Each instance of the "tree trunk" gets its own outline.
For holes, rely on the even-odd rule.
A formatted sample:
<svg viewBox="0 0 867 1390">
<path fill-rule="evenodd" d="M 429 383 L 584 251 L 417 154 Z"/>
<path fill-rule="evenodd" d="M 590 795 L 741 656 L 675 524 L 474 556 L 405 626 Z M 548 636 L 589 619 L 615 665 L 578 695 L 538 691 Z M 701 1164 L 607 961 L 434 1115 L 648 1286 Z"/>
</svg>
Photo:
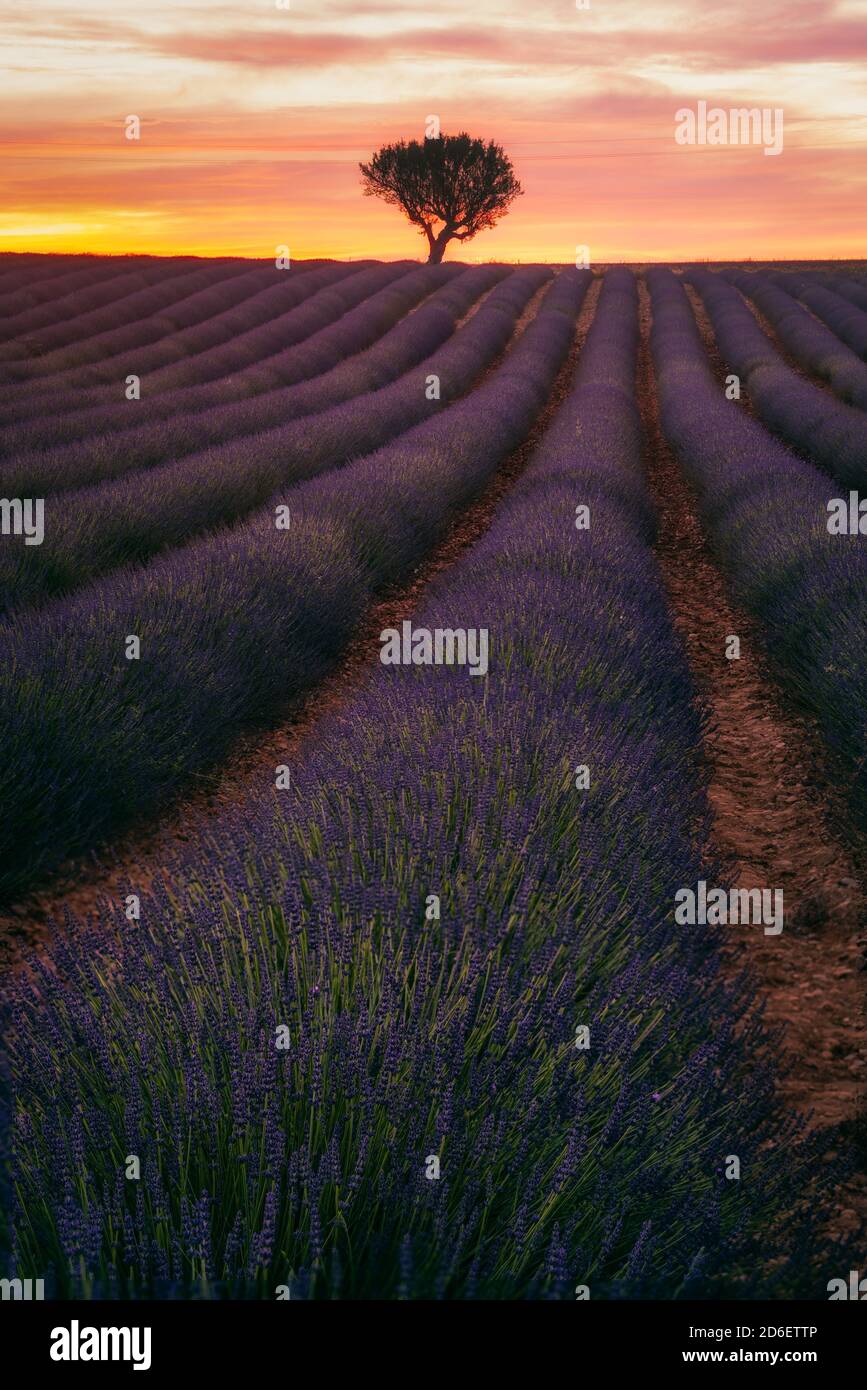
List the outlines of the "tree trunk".
<svg viewBox="0 0 867 1390">
<path fill-rule="evenodd" d="M 442 262 L 445 250 L 448 242 L 452 238 L 452 233 L 448 227 L 445 227 L 436 238 L 429 230 L 428 237 L 430 249 L 428 263 L 437 264 Z"/>
</svg>

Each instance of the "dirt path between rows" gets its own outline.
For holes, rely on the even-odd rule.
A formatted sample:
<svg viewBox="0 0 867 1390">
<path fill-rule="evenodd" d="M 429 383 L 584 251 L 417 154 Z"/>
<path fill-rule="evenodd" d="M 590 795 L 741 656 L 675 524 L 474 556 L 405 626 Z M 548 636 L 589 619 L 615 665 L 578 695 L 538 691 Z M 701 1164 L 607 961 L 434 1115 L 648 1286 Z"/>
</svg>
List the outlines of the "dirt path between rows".
<svg viewBox="0 0 867 1390">
<path fill-rule="evenodd" d="M 379 652 L 379 632 L 413 616 L 429 584 L 487 530 L 499 501 L 523 471 L 556 410 L 569 389 L 601 289 L 601 279 L 595 278 L 586 294 L 577 319 L 572 347 L 555 381 L 546 404 L 523 444 L 502 463 L 483 492 L 453 520 L 440 544 L 403 583 L 385 593 L 371 605 L 336 668 L 306 698 L 297 711 L 268 730 L 243 733 L 222 758 L 218 769 L 200 778 L 173 803 L 90 858 L 70 864 L 46 888 L 0 914 L 0 963 L 14 964 L 26 950 L 49 941 L 51 919 L 61 919 L 66 908 L 82 917 L 98 915 L 99 898 L 117 896 L 132 882 L 143 889 L 163 872 L 174 842 L 193 842 L 207 833 L 209 822 L 237 805 L 253 787 L 261 786 L 263 777 L 272 782 L 276 765 L 296 759 L 329 713 L 342 706 L 367 679 Z M 533 295 L 518 320 L 509 346 L 533 319 L 550 281 Z M 502 353 L 480 380 L 487 378 L 506 354 Z"/>
<path fill-rule="evenodd" d="M 765 936 L 759 927 L 731 927 L 727 960 L 731 970 L 750 969 L 764 998 L 768 1023 L 782 1026 L 788 1072 L 780 1080 L 780 1094 L 817 1127 L 844 1126 L 844 1132 L 863 1143 L 864 1084 L 867 1073 L 867 1021 L 864 1010 L 865 897 L 850 853 L 834 829 L 836 818 L 821 778 L 823 755 L 816 732 L 789 709 L 762 665 L 761 644 L 751 619 L 733 603 L 699 522 L 695 496 L 662 435 L 649 345 L 650 297 L 643 281 L 639 284 L 642 343 L 639 370 L 639 400 L 645 431 L 646 470 L 660 520 L 658 555 L 676 628 L 683 639 L 700 697 L 711 711 L 712 723 L 707 742 L 714 849 L 734 866 L 736 886 L 783 888 L 786 924 L 780 936 Z M 840 1231 L 867 1231 L 867 1177 L 857 1172 L 841 1196 Z M 716 371 L 723 371 L 705 314 L 698 319 Z M 725 659 L 725 642 L 729 634 L 740 636 L 740 660 Z M 829 1153 L 839 1140 L 829 1135 Z"/>
</svg>

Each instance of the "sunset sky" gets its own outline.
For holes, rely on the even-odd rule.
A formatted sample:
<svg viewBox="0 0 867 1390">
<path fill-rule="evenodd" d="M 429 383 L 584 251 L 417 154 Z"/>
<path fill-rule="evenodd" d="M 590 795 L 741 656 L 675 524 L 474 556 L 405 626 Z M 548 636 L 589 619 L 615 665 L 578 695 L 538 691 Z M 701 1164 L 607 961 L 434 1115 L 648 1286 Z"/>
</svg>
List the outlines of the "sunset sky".
<svg viewBox="0 0 867 1390">
<path fill-rule="evenodd" d="M 357 165 L 385 141 L 423 137 L 426 116 L 439 115 L 444 134 L 463 130 L 504 143 L 526 192 L 502 223 L 451 255 L 466 259 L 571 261 L 585 243 L 593 260 L 800 258 L 864 256 L 867 189 L 867 3 L 683 0 L 593 0 L 582 10 L 571 0 L 441 0 L 436 4 L 331 0 L 241 0 L 233 5 L 196 0 L 156 0 L 128 7 L 111 0 L 64 0 L 36 9 L 31 0 L 3 0 L 2 179 L 0 250 L 176 252 L 273 256 L 276 244 L 288 243 L 293 257 L 425 256 L 426 246 L 397 210 L 362 196 Z M 674 140 L 675 111 L 703 100 L 711 105 L 783 108 L 786 146 L 779 157 L 766 157 L 760 147 L 684 147 Z M 141 141 L 125 139 L 124 117 L 141 117 Z"/>
</svg>

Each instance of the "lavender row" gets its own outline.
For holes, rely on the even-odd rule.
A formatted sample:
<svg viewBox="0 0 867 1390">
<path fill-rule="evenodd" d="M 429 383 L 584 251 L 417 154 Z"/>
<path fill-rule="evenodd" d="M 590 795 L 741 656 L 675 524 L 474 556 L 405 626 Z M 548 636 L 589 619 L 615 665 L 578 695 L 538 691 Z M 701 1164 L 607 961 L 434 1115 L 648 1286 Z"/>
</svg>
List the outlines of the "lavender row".
<svg viewBox="0 0 867 1390">
<path fill-rule="evenodd" d="M 813 283 L 810 278 L 800 274 L 783 274 L 777 273 L 770 277 L 775 283 L 802 302 L 835 333 L 837 337 L 863 359 L 867 358 L 867 314 L 833 289 Z"/>
<path fill-rule="evenodd" d="M 49 499 L 43 544 L 34 547 L 7 542 L 0 551 L 0 613 L 27 606 L 73 590 L 97 576 L 128 561 L 142 561 L 209 528 L 238 520 L 280 489 L 366 453 L 437 413 L 468 389 L 506 346 L 518 317 L 532 295 L 551 274 L 546 268 L 528 268 L 516 271 L 496 287 L 475 315 L 432 355 L 390 385 L 348 401 L 329 410 L 155 467 L 112 482 Z M 440 383 L 435 396 L 427 384 L 433 375 Z"/>
<path fill-rule="evenodd" d="M 455 315 L 464 312 L 481 292 L 506 274 L 505 268 L 485 267 L 464 271 L 457 265 L 422 266 L 390 282 L 335 321 L 299 343 L 228 378 L 119 406 L 81 411 L 6 431 L 3 443 L 15 463 L 0 466 L 0 487 L 16 495 L 41 495 L 117 477 L 134 469 L 177 459 L 208 444 L 255 431 L 332 404 L 386 382 L 434 350 L 453 328 Z M 429 294 L 430 303 L 391 333 L 386 332 Z"/>
<path fill-rule="evenodd" d="M 684 289 L 667 269 L 647 272 L 653 300 L 653 350 L 665 432 L 699 494 L 701 514 L 737 596 L 758 618 L 770 660 L 785 678 L 787 689 L 817 720 L 849 794 L 857 825 L 867 824 L 867 769 L 864 692 L 867 687 L 867 651 L 863 638 L 867 620 L 867 551 L 864 536 L 849 527 L 850 498 L 840 498 L 836 514 L 846 513 L 845 531 L 832 521 L 833 488 L 814 468 L 797 458 L 724 395 L 712 375 Z"/>
<path fill-rule="evenodd" d="M 815 280 L 833 290 L 839 295 L 861 309 L 867 311 L 867 284 L 838 273 L 817 273 L 810 277 Z"/>
<path fill-rule="evenodd" d="M 89 310 L 98 309 L 124 296 L 140 292 L 169 280 L 180 279 L 188 269 L 183 263 L 171 261 L 167 267 L 158 262 L 137 268 L 108 267 L 100 274 L 90 271 L 90 277 L 78 285 L 71 280 L 63 287 L 68 291 L 51 297 L 46 302 L 34 304 L 4 318 L 0 326 L 0 333 L 5 341 L 0 344 L 0 358 L 22 356 L 19 339 L 28 333 L 49 330 L 60 320 L 70 320 Z"/>
<path fill-rule="evenodd" d="M 289 1284 L 291 1298 L 574 1299 L 577 1285 L 592 1297 L 766 1297 L 823 1292 L 828 1256 L 809 1220 L 778 1221 L 816 1162 L 790 1121 L 773 1116 L 770 1077 L 755 1057 L 767 1051 L 744 990 L 722 982 L 715 929 L 678 930 L 671 919 L 676 890 L 707 873 L 695 836 L 707 815 L 699 762 L 700 718 L 652 554 L 634 387 L 637 324 L 634 286 L 627 272 L 610 271 L 576 384 L 520 484 L 499 508 L 488 536 L 437 581 L 413 622 L 422 629 L 490 626 L 492 663 L 484 681 L 453 667 L 382 666 L 295 760 L 288 789 L 253 795 L 200 846 L 169 858 L 171 893 L 131 883 L 123 890 L 141 897 L 138 923 L 108 902 L 98 923 L 73 922 L 43 966 L 12 982 L 8 1047 L 17 1105 L 13 1168 L 15 1273 L 38 1273 L 53 1255 L 59 1296 L 264 1297 Z M 769 1230 L 774 1230 L 774 1275 L 761 1279 Z M 576 499 L 590 505 L 590 529 L 575 531 Z M 728 1155 L 738 1154 L 745 1181 L 726 1182 Z M 590 788 L 575 788 L 574 763 L 590 764 Z M 128 1154 L 140 1157 L 140 1181 L 124 1180 Z M 56 1061 L 82 1058 L 73 1073 Z"/>
<path fill-rule="evenodd" d="M 842 399 L 862 409 L 867 408 L 867 366 L 827 328 L 816 320 L 807 310 L 782 289 L 758 274 L 727 271 L 725 276 L 752 300 L 769 321 L 784 347 L 803 367 L 827 380 Z"/>
<path fill-rule="evenodd" d="M 282 494 L 244 525 L 176 551 L 138 572 L 127 571 L 39 614 L 25 614 L 2 630 L 4 660 L 0 673 L 0 723 L 15 731 L 15 748 L 6 750 L 0 796 L 0 890 L 4 897 L 152 807 L 220 753 L 240 728 L 288 708 L 314 685 L 336 656 L 374 589 L 406 572 L 440 537 L 450 518 L 477 493 L 503 458 L 522 440 L 542 406 L 572 338 L 575 312 L 590 278 L 585 273 L 568 272 L 554 280 L 536 317 L 486 385 L 392 447 L 293 492 Z M 274 504 L 290 507 L 291 526 L 278 530 Z M 125 643 L 131 634 L 140 640 L 140 659 L 127 660 Z"/>
<path fill-rule="evenodd" d="M 3 307 L 11 296 L 21 300 L 10 311 L 14 313 L 37 302 L 37 296 L 52 297 L 50 282 L 58 283 L 62 277 L 74 272 L 81 273 L 82 258 L 80 254 L 62 256 L 43 253 L 0 253 L 0 315 L 6 312 Z M 88 257 L 86 264 L 88 273 L 92 272 L 95 266 L 118 265 L 116 258 L 98 257 Z M 187 258 L 188 263 L 192 264 L 192 258 Z M 28 300 L 28 293 L 34 296 Z"/>
<path fill-rule="evenodd" d="M 698 291 L 707 310 L 721 354 L 731 369 L 738 375 L 764 422 L 788 441 L 805 457 L 813 460 L 849 488 L 867 484 L 867 416 L 788 367 L 774 347 L 738 291 L 723 278 L 699 269 L 690 271 L 687 277 Z"/>
<path fill-rule="evenodd" d="M 0 297 L 0 317 L 8 319 L 25 314 L 40 304 L 52 302 L 71 312 L 76 312 L 74 291 L 87 292 L 90 287 L 135 274 L 149 277 L 142 284 L 161 279 L 168 263 L 170 275 L 183 273 L 197 264 L 195 258 L 173 258 L 167 263 L 161 259 L 145 257 L 131 257 L 87 258 L 83 269 L 81 255 L 61 259 L 46 256 L 40 257 L 42 268 L 35 271 L 35 278 L 28 277 L 27 283 L 12 285 Z"/>
<path fill-rule="evenodd" d="M 21 336 L 5 346 L 4 358 L 23 358 L 38 352 L 33 361 L 17 362 L 6 378 L 24 381 L 31 377 L 44 376 L 111 355 L 122 349 L 127 342 L 143 344 L 193 324 L 237 303 L 271 283 L 277 271 L 258 267 L 251 270 L 242 261 L 234 265 L 200 268 L 121 297 L 100 308 L 82 313 L 40 329 L 33 344 Z"/>
<path fill-rule="evenodd" d="M 128 349 L 125 355 L 61 372 L 47 382 L 32 381 L 20 384 L 0 411 L 0 425 L 52 412 L 70 412 L 97 403 L 123 402 L 126 375 L 132 373 L 147 380 L 147 389 L 156 391 L 189 381 L 206 380 L 231 371 L 233 346 L 238 343 L 243 360 L 253 360 L 286 345 L 281 333 L 291 314 L 301 314 L 318 294 L 324 297 L 319 303 L 332 308 L 332 318 L 340 311 L 340 302 L 328 297 L 327 291 L 339 289 L 339 282 L 357 278 L 366 268 L 357 263 L 306 270 L 295 276 L 290 272 L 273 272 L 282 277 L 270 287 L 211 318 L 159 341 Z"/>
<path fill-rule="evenodd" d="M 52 276 L 58 277 L 74 269 L 77 263 L 80 269 L 83 259 L 81 253 L 57 253 L 33 251 L 19 251 L 15 252 L 3 251 L 0 255 L 0 289 L 4 292 L 9 288 L 16 289 L 24 287 L 28 284 L 46 281 Z M 96 254 L 87 257 L 87 267 L 116 263 L 119 258 Z M 137 260 L 149 259 L 143 253 Z M 127 263 L 134 257 L 126 256 Z"/>
</svg>

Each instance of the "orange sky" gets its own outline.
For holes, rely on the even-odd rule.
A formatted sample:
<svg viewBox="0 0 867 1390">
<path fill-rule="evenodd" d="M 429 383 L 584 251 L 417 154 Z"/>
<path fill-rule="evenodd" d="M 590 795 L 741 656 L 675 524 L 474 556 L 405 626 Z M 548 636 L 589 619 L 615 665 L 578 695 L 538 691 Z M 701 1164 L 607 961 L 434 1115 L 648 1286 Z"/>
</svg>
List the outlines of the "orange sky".
<svg viewBox="0 0 867 1390">
<path fill-rule="evenodd" d="M 427 248 L 397 210 L 362 196 L 357 165 L 384 141 L 423 136 L 426 117 L 437 114 L 444 132 L 463 130 L 504 143 L 526 191 L 501 224 L 451 254 L 466 259 L 573 261 L 577 244 L 588 245 L 591 260 L 863 257 L 867 198 L 867 0 L 832 3 L 718 0 L 591 0 L 585 10 L 571 0 L 483 0 L 479 3 L 315 0 L 149 0 L 148 6 L 123 8 L 112 0 L 63 0 L 35 11 L 31 0 L 5 0 L 0 250 L 173 252 L 270 256 L 285 242 L 294 257 L 424 256 Z M 682 146 L 674 141 L 675 112 L 704 100 L 710 105 L 782 108 L 785 149 L 775 158 L 754 146 Z M 125 139 L 124 117 L 141 117 L 141 140 Z"/>
</svg>

